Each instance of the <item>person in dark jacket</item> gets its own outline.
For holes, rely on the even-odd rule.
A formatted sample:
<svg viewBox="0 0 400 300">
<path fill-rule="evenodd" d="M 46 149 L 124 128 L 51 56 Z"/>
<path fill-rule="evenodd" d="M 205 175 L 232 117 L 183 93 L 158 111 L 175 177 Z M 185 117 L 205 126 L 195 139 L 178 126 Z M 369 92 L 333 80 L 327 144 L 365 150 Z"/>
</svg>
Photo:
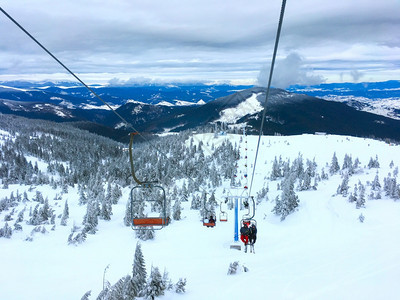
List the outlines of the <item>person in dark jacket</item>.
<svg viewBox="0 0 400 300">
<path fill-rule="evenodd" d="M 209 223 L 215 223 L 215 218 L 211 215 L 209 219 Z"/>
<path fill-rule="evenodd" d="M 249 229 L 249 236 L 250 252 L 256 253 L 254 251 L 254 245 L 256 241 L 257 237 L 257 229 L 255 225 L 256 224 L 252 224 Z"/>
</svg>

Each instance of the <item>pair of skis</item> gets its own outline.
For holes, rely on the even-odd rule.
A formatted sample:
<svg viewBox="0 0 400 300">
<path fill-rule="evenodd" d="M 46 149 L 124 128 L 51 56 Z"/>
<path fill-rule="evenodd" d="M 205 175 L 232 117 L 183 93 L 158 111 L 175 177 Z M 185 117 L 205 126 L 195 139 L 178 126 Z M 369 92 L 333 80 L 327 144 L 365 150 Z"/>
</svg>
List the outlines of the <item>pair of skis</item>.
<svg viewBox="0 0 400 300">
<path fill-rule="evenodd" d="M 254 253 L 255 254 L 254 244 L 249 244 L 250 248 L 250 253 Z M 245 246 L 244 252 L 247 253 L 247 243 Z"/>
</svg>

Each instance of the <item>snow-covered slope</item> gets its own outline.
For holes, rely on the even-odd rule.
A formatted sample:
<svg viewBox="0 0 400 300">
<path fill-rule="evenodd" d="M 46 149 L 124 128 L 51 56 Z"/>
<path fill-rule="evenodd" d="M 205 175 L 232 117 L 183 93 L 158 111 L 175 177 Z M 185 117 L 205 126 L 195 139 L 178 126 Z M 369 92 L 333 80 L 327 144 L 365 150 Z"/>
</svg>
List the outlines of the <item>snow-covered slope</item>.
<svg viewBox="0 0 400 300">
<path fill-rule="evenodd" d="M 269 187 L 268 199 L 263 199 L 257 207 L 255 218 L 258 225 L 258 237 L 254 254 L 230 249 L 234 236 L 233 211 L 228 211 L 228 223 L 218 222 L 215 228 L 202 227 L 198 210 L 190 210 L 190 201 L 183 203 L 182 220 L 172 222 L 168 227 L 156 232 L 155 239 L 141 242 L 148 274 L 152 265 L 166 270 L 174 283 L 180 278 L 187 278 L 186 293 L 179 295 L 171 291 L 166 293 L 161 299 L 356 299 L 398 299 L 398 280 L 400 273 L 400 203 L 382 194 L 382 200 L 368 200 L 370 185 L 377 173 L 383 187 L 383 178 L 400 166 L 400 147 L 373 140 L 342 136 L 316 135 L 300 135 L 296 136 L 262 136 L 252 191 L 254 196 L 264 187 Z M 119 203 L 113 206 L 113 215 L 111 221 L 99 221 L 98 232 L 94 235 L 89 235 L 86 242 L 77 246 L 67 245 L 67 238 L 74 223 L 80 226 L 86 207 L 77 205 L 79 197 L 77 188 L 69 188 L 60 200 L 54 200 L 62 191 L 46 185 L 36 186 L 29 192 L 29 186 L 10 185 L 8 189 L 0 189 L 0 198 L 9 196 L 11 192 L 27 193 L 30 200 L 39 189 L 56 210 L 57 215 L 62 213 L 64 202 L 68 200 L 70 215 L 67 226 L 61 226 L 56 218 L 56 228 L 53 232 L 50 225 L 43 225 L 48 232 L 31 234 L 32 226 L 25 225 L 23 231 L 15 232 L 10 239 L 0 238 L 0 290 L 2 299 L 79 299 L 87 290 L 92 290 L 91 299 L 95 299 L 102 289 L 104 280 L 113 283 L 132 271 L 133 256 L 137 240 L 134 232 L 122 223 L 130 189 L 125 188 Z M 354 203 L 349 203 L 347 198 L 336 194 L 337 187 L 343 181 L 339 173 L 319 182 L 316 190 L 296 191 L 300 201 L 298 209 L 283 221 L 271 212 L 276 196 L 282 194 L 277 188 L 279 181 L 270 181 L 269 176 L 275 156 L 292 162 L 301 154 L 304 160 L 316 160 L 318 173 L 323 167 L 327 173 L 334 151 L 341 165 L 346 154 L 359 159 L 361 164 L 357 172 L 349 178 L 350 192 L 359 181 L 366 187 L 366 208 L 356 209 Z M 194 137 L 195 144 L 202 140 L 206 155 L 211 155 L 213 149 L 227 139 L 241 148 L 242 156 L 239 163 L 243 166 L 246 160 L 247 169 L 240 169 L 251 176 L 258 136 L 199 134 Z M 248 273 L 241 269 L 234 275 L 227 275 L 229 264 L 236 261 L 248 268 Z M 229 188 L 229 180 L 216 190 L 217 201 L 221 201 Z M 380 164 L 379 169 L 367 167 L 369 160 L 377 156 Z M 0 228 L 4 225 L 4 217 L 8 212 L 2 211 L 0 215 Z M 247 161 L 243 156 L 245 144 L 248 149 Z M 33 241 L 25 241 L 27 236 L 33 236 Z M 247 210 L 240 210 L 239 216 L 246 214 Z M 362 224 L 359 219 L 361 213 L 365 218 Z M 27 211 L 34 204 L 27 202 Z M 9 135 L 7 131 L 0 131 L 1 135 Z M 42 167 L 46 172 L 45 163 Z"/>
</svg>

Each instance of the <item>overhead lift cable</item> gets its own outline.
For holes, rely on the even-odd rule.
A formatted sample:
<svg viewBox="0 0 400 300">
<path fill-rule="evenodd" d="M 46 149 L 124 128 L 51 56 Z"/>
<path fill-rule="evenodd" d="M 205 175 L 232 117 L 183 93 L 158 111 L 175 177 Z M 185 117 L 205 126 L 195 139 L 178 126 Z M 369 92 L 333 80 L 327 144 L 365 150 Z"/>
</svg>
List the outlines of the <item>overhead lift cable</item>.
<svg viewBox="0 0 400 300">
<path fill-rule="evenodd" d="M 8 18 L 28 36 L 59 64 L 69 73 L 77 80 L 87 89 L 98 99 L 110 109 L 118 118 L 122 120 L 125 125 L 130 128 L 133 129 L 134 133 L 139 135 L 143 140 L 147 142 L 159 153 L 166 159 L 171 160 L 171 158 L 137 130 L 124 118 L 104 100 L 91 88 L 64 64 L 33 36 L 21 25 L 13 18 L 2 8 L 0 6 L 0 11 Z M 189 180 L 194 181 L 192 178 L 188 177 Z M 135 181 L 138 182 L 137 178 L 134 177 Z M 130 136 L 132 137 L 132 132 Z M 132 169 L 134 167 L 131 165 Z M 132 144 L 132 138 L 131 142 Z"/>
<path fill-rule="evenodd" d="M 261 124 L 259 133 L 258 140 L 253 168 L 250 186 L 249 191 L 249 195 L 251 195 L 251 191 L 254 177 L 255 173 L 256 165 L 261 138 L 267 109 L 267 104 L 269 96 L 272 79 L 275 61 L 279 42 L 283 20 L 285 9 L 286 4 L 286 0 L 283 0 L 282 3 L 280 14 L 274 49 L 270 70 L 268 83 L 266 93 Z"/>
<path fill-rule="evenodd" d="M 50 56 L 78 81 L 87 89 L 98 99 L 112 111 L 117 117 L 121 119 L 126 126 L 132 129 L 135 133 L 139 135 L 145 140 L 151 144 L 156 150 L 166 158 L 169 157 L 159 149 L 147 139 L 137 130 L 123 117 L 104 100 L 91 88 L 72 71 L 64 64 L 44 46 L 21 25 L 2 8 L 0 6 L 0 11 L 8 18 L 27 35 L 38 45 Z"/>
</svg>

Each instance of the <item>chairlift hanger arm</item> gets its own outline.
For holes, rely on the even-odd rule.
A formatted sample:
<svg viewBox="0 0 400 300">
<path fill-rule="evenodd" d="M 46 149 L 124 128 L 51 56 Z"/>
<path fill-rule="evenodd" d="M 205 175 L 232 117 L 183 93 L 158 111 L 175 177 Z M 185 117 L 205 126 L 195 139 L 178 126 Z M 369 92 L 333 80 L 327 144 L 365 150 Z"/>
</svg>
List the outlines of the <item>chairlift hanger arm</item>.
<svg viewBox="0 0 400 300">
<path fill-rule="evenodd" d="M 255 201 L 253 196 L 250 196 L 249 199 L 251 199 L 252 204 L 252 208 L 251 210 L 250 205 L 249 202 L 247 206 L 248 212 L 248 213 L 243 216 L 243 219 L 247 219 L 252 220 L 254 218 L 255 214 Z"/>
<path fill-rule="evenodd" d="M 144 183 L 138 179 L 135 174 L 133 162 L 133 154 L 132 150 L 133 140 L 134 136 L 138 133 L 134 132 L 131 132 L 130 135 L 129 152 L 130 162 L 131 170 L 131 174 L 133 178 L 137 184 L 141 185 Z"/>
</svg>

